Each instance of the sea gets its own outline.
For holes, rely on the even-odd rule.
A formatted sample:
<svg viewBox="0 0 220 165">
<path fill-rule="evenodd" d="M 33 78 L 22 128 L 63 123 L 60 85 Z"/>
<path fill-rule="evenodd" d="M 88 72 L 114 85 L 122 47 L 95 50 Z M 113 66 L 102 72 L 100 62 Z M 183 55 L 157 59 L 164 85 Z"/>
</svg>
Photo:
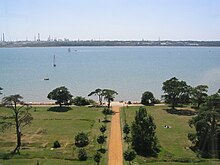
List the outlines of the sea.
<svg viewBox="0 0 220 165">
<path fill-rule="evenodd" d="M 220 87 L 220 47 L 42 47 L 26 48 L 21 48 L 0 48 L 0 85 L 3 89 L 0 98 L 15 94 L 20 94 L 24 98 L 23 100 L 29 102 L 48 102 L 47 96 L 49 92 L 58 87 L 63 86 L 67 87 L 73 96 L 82 96 L 89 99 L 88 94 L 92 91 L 98 88 L 107 89 L 112 89 L 118 92 L 118 96 L 114 99 L 117 101 L 140 101 L 142 93 L 146 91 L 151 91 L 157 99 L 161 99 L 161 95 L 163 95 L 162 86 L 163 82 L 173 77 L 186 81 L 188 85 L 194 86 L 205 84 L 209 86 L 209 94 L 215 93 Z M 97 100 L 95 96 L 90 98 Z M 56 68 L 54 67 L 54 56 Z"/>
</svg>

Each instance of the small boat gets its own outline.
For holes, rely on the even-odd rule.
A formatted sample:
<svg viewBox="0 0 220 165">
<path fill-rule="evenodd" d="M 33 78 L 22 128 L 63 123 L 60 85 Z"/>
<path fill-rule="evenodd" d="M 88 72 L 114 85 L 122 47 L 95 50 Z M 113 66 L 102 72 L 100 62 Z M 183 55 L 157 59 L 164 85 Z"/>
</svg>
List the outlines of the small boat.
<svg viewBox="0 0 220 165">
<path fill-rule="evenodd" d="M 53 67 L 56 67 L 55 60 L 55 56 L 54 54 L 53 63 Z"/>
<path fill-rule="evenodd" d="M 50 79 L 48 77 L 43 79 L 46 80 L 46 81 Z"/>
</svg>

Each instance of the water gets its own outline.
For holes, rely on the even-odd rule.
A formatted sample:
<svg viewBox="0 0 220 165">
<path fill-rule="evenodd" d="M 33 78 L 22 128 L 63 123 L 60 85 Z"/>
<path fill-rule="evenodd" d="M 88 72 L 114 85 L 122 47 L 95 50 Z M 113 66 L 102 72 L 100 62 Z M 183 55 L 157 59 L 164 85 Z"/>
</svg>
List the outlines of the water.
<svg viewBox="0 0 220 165">
<path fill-rule="evenodd" d="M 87 97 L 88 93 L 98 88 L 107 88 L 116 90 L 119 94 L 115 100 L 133 100 L 138 101 L 144 91 L 151 91 L 159 99 L 163 92 L 161 89 L 164 81 L 174 76 L 181 80 L 185 81 L 190 85 L 194 86 L 206 83 L 209 87 L 209 93 L 215 93 L 220 87 L 220 48 L 200 47 L 111 47 L 71 47 L 71 52 L 68 52 L 68 47 L 57 47 L 53 48 L 0 48 L 0 87 L 4 88 L 2 97 L 14 94 L 19 94 L 23 96 L 25 101 L 48 101 L 47 94 L 55 88 L 61 86 L 66 86 L 74 96 L 82 96 Z M 53 67 L 53 56 L 56 55 L 56 67 Z M 48 76 L 49 81 L 42 80 Z"/>
</svg>

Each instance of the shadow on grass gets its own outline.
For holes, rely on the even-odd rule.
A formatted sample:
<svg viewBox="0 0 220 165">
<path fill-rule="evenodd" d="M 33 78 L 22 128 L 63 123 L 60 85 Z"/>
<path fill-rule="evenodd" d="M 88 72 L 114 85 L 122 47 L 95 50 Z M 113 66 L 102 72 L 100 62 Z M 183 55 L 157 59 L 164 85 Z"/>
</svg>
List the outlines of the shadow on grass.
<svg viewBox="0 0 220 165">
<path fill-rule="evenodd" d="M 109 120 L 104 120 L 101 122 L 106 123 L 112 122 Z"/>
<path fill-rule="evenodd" d="M 57 112 L 66 112 L 72 109 L 70 108 L 72 107 L 61 107 L 55 106 L 57 107 L 52 107 L 48 108 L 47 112 L 48 111 Z"/>
<path fill-rule="evenodd" d="M 15 154 L 13 153 L 0 153 L 0 159 L 7 160 L 12 159 Z"/>
<path fill-rule="evenodd" d="M 106 149 L 105 148 L 101 148 L 101 149 L 96 150 L 103 154 L 106 153 Z"/>
<path fill-rule="evenodd" d="M 187 109 L 163 109 L 166 110 L 168 113 L 182 116 L 192 116 L 197 114 L 195 111 Z"/>
</svg>

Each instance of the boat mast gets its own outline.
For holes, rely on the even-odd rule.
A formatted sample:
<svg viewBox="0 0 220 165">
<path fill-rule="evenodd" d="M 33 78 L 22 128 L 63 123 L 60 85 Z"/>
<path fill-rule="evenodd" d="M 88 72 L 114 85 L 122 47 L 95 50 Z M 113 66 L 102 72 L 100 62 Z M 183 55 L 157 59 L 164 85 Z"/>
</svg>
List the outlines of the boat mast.
<svg viewBox="0 0 220 165">
<path fill-rule="evenodd" d="M 53 62 L 53 66 L 56 67 L 55 60 L 55 56 L 54 54 Z"/>
</svg>

